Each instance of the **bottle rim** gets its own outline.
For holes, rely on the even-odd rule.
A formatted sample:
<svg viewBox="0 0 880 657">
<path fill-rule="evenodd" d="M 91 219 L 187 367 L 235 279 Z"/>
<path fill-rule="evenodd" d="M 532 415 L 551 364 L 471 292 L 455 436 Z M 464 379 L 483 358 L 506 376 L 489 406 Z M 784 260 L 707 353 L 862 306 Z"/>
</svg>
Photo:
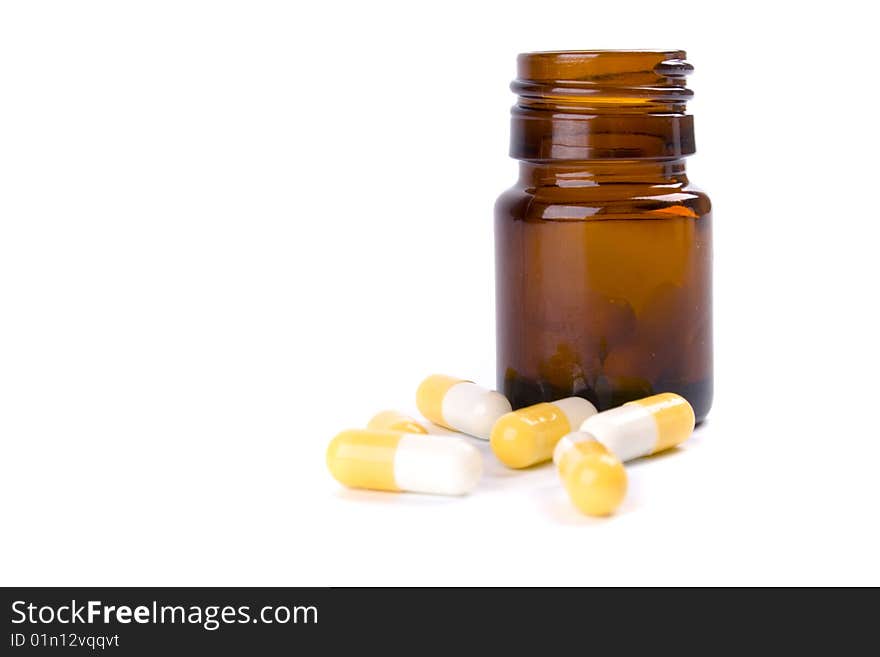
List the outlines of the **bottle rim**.
<svg viewBox="0 0 880 657">
<path fill-rule="evenodd" d="M 611 76 L 618 77 L 642 77 L 649 75 L 666 78 L 682 78 L 692 71 L 692 66 L 686 61 L 687 55 L 684 49 L 658 49 L 656 50 L 573 50 L 539 51 L 522 53 L 517 56 L 517 77 L 521 80 L 575 80 L 594 79 L 599 82 Z"/>
</svg>

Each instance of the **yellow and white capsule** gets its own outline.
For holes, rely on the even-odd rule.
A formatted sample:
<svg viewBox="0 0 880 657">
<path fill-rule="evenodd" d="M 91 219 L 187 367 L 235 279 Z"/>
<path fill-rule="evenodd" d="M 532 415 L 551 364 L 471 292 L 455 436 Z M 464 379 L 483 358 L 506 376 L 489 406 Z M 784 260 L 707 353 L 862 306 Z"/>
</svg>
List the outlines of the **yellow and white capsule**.
<svg viewBox="0 0 880 657">
<path fill-rule="evenodd" d="M 430 421 L 441 426 L 479 438 L 488 440 L 493 426 L 500 417 L 512 410 L 510 402 L 501 393 L 481 387 L 472 382 L 443 375 L 433 375 L 428 377 L 419 385 L 416 395 L 416 401 L 419 411 Z"/>
<path fill-rule="evenodd" d="M 579 397 L 571 397 L 550 403 L 541 403 L 508 413 L 499 418 L 492 429 L 490 440 L 491 448 L 498 459 L 507 466 L 513 468 L 523 468 L 531 465 L 550 460 L 557 442 L 564 436 L 579 427 L 588 418 L 598 413 L 596 407 L 587 400 Z"/>
<path fill-rule="evenodd" d="M 401 432 L 354 429 L 341 432 L 331 441 L 326 454 L 327 466 L 334 478 L 348 487 L 390 491 L 404 491 L 445 495 L 460 495 L 470 492 L 476 485 L 482 473 L 482 461 L 479 451 L 464 439 L 452 436 L 426 436 L 422 434 L 405 434 Z"/>
<path fill-rule="evenodd" d="M 627 475 L 622 462 L 604 446 L 596 440 L 585 440 L 573 444 L 562 453 L 557 465 L 561 480 L 574 506 L 583 513 L 592 516 L 606 516 L 612 514 L 624 500 L 628 485 Z"/>
<path fill-rule="evenodd" d="M 628 403 L 616 408 L 591 416 L 581 425 L 580 430 L 567 435 L 558 442 L 554 451 L 554 462 L 559 464 L 562 454 L 579 442 L 597 440 L 623 462 L 662 451 L 681 444 L 692 434 L 695 423 L 694 411 L 686 399 L 674 393 L 663 393 Z"/>
<path fill-rule="evenodd" d="M 394 410 L 386 410 L 378 413 L 368 422 L 367 429 L 384 431 L 388 430 L 411 434 L 429 434 L 428 430 L 414 418 Z"/>
</svg>

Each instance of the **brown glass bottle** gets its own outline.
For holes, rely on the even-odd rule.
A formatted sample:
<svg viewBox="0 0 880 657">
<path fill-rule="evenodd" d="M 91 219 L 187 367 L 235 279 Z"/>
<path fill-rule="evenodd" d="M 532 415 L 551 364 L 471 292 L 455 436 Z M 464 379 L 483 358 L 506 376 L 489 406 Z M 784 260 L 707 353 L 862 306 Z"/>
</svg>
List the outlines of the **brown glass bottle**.
<svg viewBox="0 0 880 657">
<path fill-rule="evenodd" d="M 712 401 L 711 208 L 709 197 L 688 183 L 684 157 L 695 153 L 692 116 L 685 114 L 685 103 L 693 93 L 685 87 L 685 76 L 692 71 L 683 51 L 577 51 L 522 54 L 518 59 L 518 76 L 511 88 L 520 96 L 512 111 L 511 156 L 521 161 L 519 182 L 499 197 L 496 207 L 497 360 L 498 384 L 515 408 L 574 395 L 585 397 L 602 410 L 659 392 L 678 392 L 690 401 L 700 422 L 708 412 Z"/>
</svg>

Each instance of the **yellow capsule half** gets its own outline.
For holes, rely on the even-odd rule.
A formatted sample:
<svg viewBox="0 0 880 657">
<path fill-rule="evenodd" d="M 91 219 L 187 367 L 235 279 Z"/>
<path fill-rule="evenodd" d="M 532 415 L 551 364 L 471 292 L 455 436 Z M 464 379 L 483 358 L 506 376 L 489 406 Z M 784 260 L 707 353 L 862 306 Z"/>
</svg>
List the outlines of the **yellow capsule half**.
<svg viewBox="0 0 880 657">
<path fill-rule="evenodd" d="M 378 413 L 368 422 L 367 428 L 373 430 L 382 430 L 397 431 L 410 434 L 429 434 L 428 430 L 414 418 L 394 410 L 386 410 Z"/>
<path fill-rule="evenodd" d="M 392 431 L 354 429 L 341 432 L 331 441 L 326 454 L 327 467 L 334 478 L 348 487 L 390 491 L 404 491 L 448 495 L 463 495 L 475 487 L 482 473 L 482 459 L 478 450 L 462 438 L 451 436 L 427 436 L 423 434 L 408 434 Z"/>
<path fill-rule="evenodd" d="M 499 418 L 493 426 L 490 438 L 490 444 L 494 454 L 502 463 L 512 468 L 524 468 L 551 459 L 556 445 L 561 438 L 581 425 L 585 419 L 597 413 L 595 406 L 587 400 L 579 397 L 572 397 L 549 403 L 541 403 L 508 413 Z"/>
<path fill-rule="evenodd" d="M 587 440 L 578 443 L 566 451 L 557 465 L 560 478 L 569 497 L 576 508 L 586 515 L 597 516 L 607 516 L 615 512 L 625 498 L 628 486 L 627 476 L 623 464 L 599 442 L 594 440 Z"/>
</svg>

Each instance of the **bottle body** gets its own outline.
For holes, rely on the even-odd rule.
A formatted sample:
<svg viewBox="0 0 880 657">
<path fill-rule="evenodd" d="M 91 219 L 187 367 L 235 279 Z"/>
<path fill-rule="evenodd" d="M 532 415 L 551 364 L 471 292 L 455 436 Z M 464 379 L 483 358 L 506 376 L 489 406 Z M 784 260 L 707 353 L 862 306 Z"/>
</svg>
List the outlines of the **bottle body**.
<svg viewBox="0 0 880 657">
<path fill-rule="evenodd" d="M 572 113 L 570 106 L 561 111 L 555 98 L 549 107 L 519 109 L 527 118 L 514 118 L 526 125 L 514 139 L 525 141 L 525 146 L 512 145 L 512 151 L 534 156 L 521 159 L 519 182 L 499 198 L 495 210 L 498 385 L 515 408 L 575 395 L 586 398 L 602 410 L 657 393 L 676 392 L 692 404 L 699 422 L 708 413 L 712 396 L 711 206 L 708 196 L 691 185 L 685 173 L 684 156 L 692 152 L 692 136 L 670 146 L 667 138 L 659 157 L 654 142 L 638 142 L 644 135 L 665 137 L 667 128 L 658 124 L 653 112 L 635 112 L 614 102 L 598 106 L 595 97 L 582 109 L 569 99 L 564 100 L 584 114 Z M 691 117 L 673 112 L 681 127 Z M 547 106 L 547 93 L 540 96 Z"/>
</svg>

